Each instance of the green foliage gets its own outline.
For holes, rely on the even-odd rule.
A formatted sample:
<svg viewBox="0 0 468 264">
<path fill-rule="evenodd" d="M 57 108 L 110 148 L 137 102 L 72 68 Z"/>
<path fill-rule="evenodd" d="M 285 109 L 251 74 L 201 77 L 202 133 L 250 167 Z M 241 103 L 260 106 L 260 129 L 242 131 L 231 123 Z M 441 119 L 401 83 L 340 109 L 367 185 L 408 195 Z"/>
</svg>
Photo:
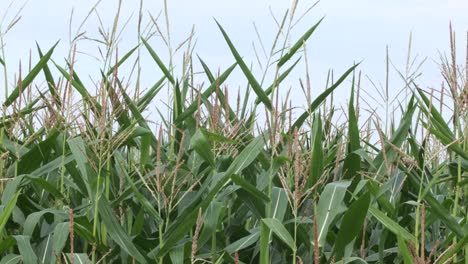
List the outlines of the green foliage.
<svg viewBox="0 0 468 264">
<path fill-rule="evenodd" d="M 195 76 L 191 39 L 178 46 L 186 49 L 181 75 L 176 74 L 170 42 L 170 63 L 151 43 L 151 37 L 138 36 L 141 43 L 113 61 L 116 50 L 116 32 L 106 37 L 107 56 L 99 76 L 101 85 L 93 91 L 80 79 L 71 56 L 63 66 L 52 60 L 55 45 L 44 55 L 38 45 L 39 60 L 22 81 L 6 97 L 0 125 L 1 194 L 0 213 L 0 263 L 133 263 L 190 263 L 206 261 L 217 263 L 437 263 L 467 261 L 467 167 L 466 108 L 447 119 L 434 105 L 424 91 L 408 80 L 408 102 L 399 104 L 401 119 L 391 119 L 390 130 L 380 127 L 380 118 L 372 116 L 366 121 L 360 120 L 356 77 L 357 63 L 348 69 L 298 113 L 287 101 L 279 102 L 280 85 L 308 54 L 301 49 L 323 20 L 318 21 L 290 47 L 288 37 L 294 21 L 287 25 L 286 13 L 273 44 L 263 76 L 247 64 L 220 23 L 216 22 L 233 58 L 233 64 L 216 76 L 199 56 L 203 77 Z M 139 78 L 134 86 L 118 72 L 121 66 L 139 65 L 140 48 L 149 54 L 156 64 L 154 86 L 139 92 Z M 222 89 L 237 66 L 247 79 L 246 95 L 253 94 L 251 110 L 247 102 L 232 103 L 229 94 L 232 89 Z M 353 76 L 348 107 L 343 108 L 347 121 L 340 124 L 334 117 L 338 109 L 324 107 L 335 92 L 348 87 L 349 75 Z M 158 108 L 162 120 L 155 127 L 145 114 L 163 88 L 167 88 L 170 95 L 167 116 Z M 42 70 L 47 88 L 33 96 L 25 97 L 39 82 Z M 208 85 L 194 85 L 198 78 L 207 78 Z M 285 44 L 280 47 L 276 45 L 281 38 Z M 447 121 L 459 117 L 452 125 Z M 265 112 L 266 121 L 259 117 Z M 275 68 L 272 76 L 269 65 Z"/>
</svg>

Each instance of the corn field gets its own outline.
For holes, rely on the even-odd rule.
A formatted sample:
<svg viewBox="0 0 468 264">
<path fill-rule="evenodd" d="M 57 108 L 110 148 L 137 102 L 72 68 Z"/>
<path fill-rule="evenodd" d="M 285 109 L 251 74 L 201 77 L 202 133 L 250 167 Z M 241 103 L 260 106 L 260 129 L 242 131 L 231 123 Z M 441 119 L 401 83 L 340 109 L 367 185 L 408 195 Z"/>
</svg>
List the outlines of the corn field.
<svg viewBox="0 0 468 264">
<path fill-rule="evenodd" d="M 468 263 L 468 81 L 468 65 L 456 64 L 455 33 L 450 29 L 450 55 L 441 58 L 441 86 L 436 89 L 420 88 L 414 75 L 404 76 L 403 98 L 390 99 L 388 84 L 381 92 L 386 105 L 393 115 L 381 119 L 375 109 L 365 107 L 360 65 L 350 62 L 347 70 L 334 77 L 330 73 L 325 89 L 312 98 L 308 72 L 286 93 L 282 84 L 307 61 L 306 44 L 323 20 L 316 21 L 297 40 L 289 37 L 296 11 L 294 7 L 278 19 L 278 31 L 270 47 L 263 71 L 259 75 L 249 64 L 252 59 L 243 57 L 221 22 L 215 21 L 219 29 L 215 35 L 225 41 L 225 51 L 232 55 L 232 66 L 217 71 L 196 55 L 192 35 L 176 49 L 184 57 L 179 67 L 174 67 L 175 49 L 169 48 L 170 62 L 166 62 L 152 44 L 158 34 L 170 46 L 170 38 L 154 18 L 132 50 L 118 50 L 118 13 L 111 31 L 102 30 L 103 64 L 94 88 L 89 86 L 74 65 L 80 55 L 76 47 L 81 35 L 74 37 L 67 59 L 62 64 L 54 55 L 55 46 L 35 48 L 39 59 L 20 69 L 12 81 L 8 75 L 4 41 L 10 26 L 0 28 L 1 45 L 0 66 L 4 74 L 4 98 L 0 123 L 0 263 L 178 263 L 394 263 L 417 264 Z M 139 89 L 138 79 L 118 70 L 125 66 L 138 73 L 138 67 L 155 67 L 154 86 Z M 148 109 L 154 106 L 156 96 L 164 92 L 170 95 L 167 102 L 168 115 L 158 106 L 157 121 L 148 119 Z M 247 87 L 242 94 L 228 85 L 233 71 L 242 73 Z M 342 108 L 335 106 L 332 99 L 347 90 L 348 105 Z M 294 105 L 294 96 L 307 97 L 307 107 Z M 140 65 L 142 55 L 152 57 L 153 65 Z"/>
</svg>

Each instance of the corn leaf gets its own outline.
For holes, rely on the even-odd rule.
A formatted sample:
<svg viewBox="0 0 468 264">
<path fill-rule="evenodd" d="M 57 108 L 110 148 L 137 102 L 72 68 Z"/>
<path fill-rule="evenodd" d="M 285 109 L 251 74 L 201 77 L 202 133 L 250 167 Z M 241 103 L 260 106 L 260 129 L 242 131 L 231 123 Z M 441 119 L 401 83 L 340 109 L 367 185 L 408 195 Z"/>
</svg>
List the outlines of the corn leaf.
<svg viewBox="0 0 468 264">
<path fill-rule="evenodd" d="M 304 44 L 320 24 L 323 20 L 325 18 L 321 18 L 318 22 L 307 31 L 291 48 L 288 53 L 286 53 L 283 57 L 279 59 L 278 63 L 278 67 L 280 67 L 284 65 L 291 57 L 297 53 L 297 52 Z"/>
<path fill-rule="evenodd" d="M 36 77 L 40 72 L 46 65 L 50 58 L 55 48 L 58 44 L 58 41 L 39 61 L 31 70 L 21 82 L 19 87 L 17 85 L 8 97 L 3 104 L 4 108 L 9 106 L 18 98 L 20 94 L 20 90 L 24 89 L 32 83 Z"/>
<path fill-rule="evenodd" d="M 216 21 L 217 24 L 223 35 L 223 36 L 227 43 L 232 53 L 244 74 L 248 80 L 252 88 L 257 95 L 260 101 L 264 104 L 266 108 L 270 110 L 272 109 L 272 105 L 269 99 L 258 82 L 241 57 L 236 49 L 225 31 L 220 24 Z"/>
</svg>

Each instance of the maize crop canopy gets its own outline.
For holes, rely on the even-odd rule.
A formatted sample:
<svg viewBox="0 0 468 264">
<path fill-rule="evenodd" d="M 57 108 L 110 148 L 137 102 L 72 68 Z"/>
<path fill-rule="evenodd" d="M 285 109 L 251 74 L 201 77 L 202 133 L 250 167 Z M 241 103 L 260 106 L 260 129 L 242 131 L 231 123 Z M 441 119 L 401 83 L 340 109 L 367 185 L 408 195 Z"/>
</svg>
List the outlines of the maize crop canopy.
<svg viewBox="0 0 468 264">
<path fill-rule="evenodd" d="M 221 21 L 212 20 L 219 30 L 212 35 L 222 39 L 232 62 L 226 69 L 211 68 L 201 55 L 196 56 L 193 33 L 181 45 L 173 45 L 165 28 L 169 20 L 152 18 L 146 28 L 142 25 L 134 49 L 118 50 L 119 31 L 124 23 L 117 14 L 111 30 L 100 29 L 102 39 L 95 40 L 101 47 L 102 67 L 92 85 L 74 64 L 83 54 L 77 51 L 84 35 L 73 37 L 69 55 L 63 63 L 55 52 L 57 45 L 49 47 L 37 46 L 29 67 L 20 68 L 14 79 L 8 79 L 7 68 L 13 66 L 4 56 L 10 47 L 3 45 L 8 29 L 2 27 L 0 65 L 5 77 L 0 130 L 0 263 L 262 263 L 438 263 L 468 263 L 468 121 L 468 89 L 466 65 L 456 65 L 455 38 L 450 39 L 451 54 L 440 62 L 442 87 L 431 89 L 420 87 L 415 74 L 400 75 L 405 84 L 402 88 L 385 86 L 374 91 L 361 86 L 361 69 L 358 63 L 349 62 L 349 68 L 341 73 L 330 72 L 325 88 L 312 96 L 307 65 L 307 45 L 323 20 L 315 21 L 295 39 L 290 33 L 299 15 L 293 8 L 277 19 L 277 34 L 271 43 L 261 42 L 266 56 L 245 57 Z M 152 86 L 140 88 L 140 67 L 153 67 Z M 346 91 L 347 106 L 334 105 L 333 98 Z M 294 105 L 294 96 L 306 98 L 307 106 Z M 245 88 L 235 89 L 229 83 L 245 82 Z M 373 105 L 381 105 L 386 111 L 382 117 Z M 151 58 L 152 64 L 140 64 L 141 57 Z M 168 49 L 156 48 L 155 42 L 164 42 Z M 176 66 L 176 54 L 182 54 L 182 62 Z M 398 96 L 391 97 L 388 91 L 399 89 Z M 155 98 L 168 95 L 164 105 Z M 258 60 L 261 68 L 249 64 Z M 291 75 L 303 73 L 299 80 Z"/>
</svg>

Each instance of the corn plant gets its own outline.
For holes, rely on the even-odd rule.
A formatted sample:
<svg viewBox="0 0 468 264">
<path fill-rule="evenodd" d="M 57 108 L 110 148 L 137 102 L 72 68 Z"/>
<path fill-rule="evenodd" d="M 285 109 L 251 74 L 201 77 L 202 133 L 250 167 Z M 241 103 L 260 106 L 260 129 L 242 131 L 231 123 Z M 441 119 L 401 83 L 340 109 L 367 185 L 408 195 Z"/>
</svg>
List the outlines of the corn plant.
<svg viewBox="0 0 468 264">
<path fill-rule="evenodd" d="M 0 263 L 331 263 L 468 263 L 467 187 L 468 163 L 468 89 L 467 74 L 456 62 L 454 34 L 451 29 L 451 58 L 442 57 L 441 73 L 446 82 L 440 91 L 422 89 L 412 73 L 400 74 L 405 82 L 405 100 L 390 100 L 387 92 L 387 106 L 399 110 L 402 116 L 381 119 L 374 109 L 362 109 L 361 76 L 358 64 L 353 64 L 336 79 L 329 76 L 326 87 L 317 97 L 312 98 L 308 69 L 304 80 L 290 91 L 284 91 L 284 83 L 301 62 L 307 63 L 307 44 L 323 20 L 318 20 L 296 40 L 290 35 L 297 20 L 297 0 L 293 5 L 277 22 L 278 30 L 259 74 L 251 67 L 236 46 L 221 22 L 214 20 L 232 58 L 232 66 L 215 73 L 201 57 L 195 57 L 193 33 L 176 50 L 171 42 L 167 2 L 163 14 L 165 22 L 161 25 L 153 15 L 145 28 L 140 11 L 137 44 L 122 56 L 118 48 L 120 34 L 124 27 L 119 20 L 121 2 L 110 31 L 101 26 L 102 68 L 94 87 L 89 87 L 75 66 L 80 42 L 88 39 L 79 27 L 75 37 L 70 39 L 70 53 L 64 62 L 56 61 L 54 50 L 58 43 L 46 50 L 37 45 L 38 59 L 23 76 L 21 68 L 12 88 L 7 80 L 4 39 L 6 31 L 0 26 L 1 53 L 0 62 L 5 71 L 5 99 L 2 105 L 0 148 Z M 151 56 L 157 75 L 151 88 L 140 87 L 141 56 Z M 145 113 L 165 89 L 170 96 L 165 109 L 158 107 L 159 122 L 152 122 Z M 234 70 L 242 72 L 247 82 L 245 95 L 235 93 L 227 84 Z M 341 110 L 333 104 L 333 95 L 346 87 L 350 89 L 348 105 Z M 155 36 L 159 36 L 168 48 L 168 63 L 154 47 Z M 291 104 L 301 86 L 308 105 L 302 107 Z M 132 65 L 137 75 L 132 78 L 119 71 L 126 64 Z M 182 68 L 174 67 L 177 52 L 182 52 Z M 345 116 L 346 121 L 338 121 L 337 115 Z M 47 82 L 40 87 L 41 77 Z M 204 84 L 195 84 L 202 78 Z"/>
</svg>

